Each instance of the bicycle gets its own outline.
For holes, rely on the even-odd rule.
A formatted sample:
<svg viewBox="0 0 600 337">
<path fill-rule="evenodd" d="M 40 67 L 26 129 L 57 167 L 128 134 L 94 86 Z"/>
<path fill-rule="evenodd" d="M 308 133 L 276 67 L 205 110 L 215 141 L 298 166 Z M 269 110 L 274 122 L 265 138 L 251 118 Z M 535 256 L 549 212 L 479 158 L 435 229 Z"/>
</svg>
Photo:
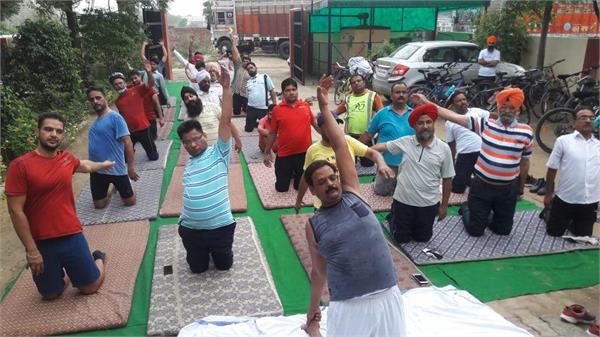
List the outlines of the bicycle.
<svg viewBox="0 0 600 337">
<path fill-rule="evenodd" d="M 571 94 L 571 88 L 578 84 L 579 80 L 577 77 L 589 74 L 593 69 L 598 69 L 599 65 L 598 64 L 578 72 L 570 74 L 561 74 L 556 76 L 556 82 L 548 87 L 555 86 L 546 91 L 546 93 L 542 96 L 541 103 L 541 111 L 542 115 L 553 108 L 565 106 L 566 102 L 573 97 Z"/>
<path fill-rule="evenodd" d="M 342 65 L 337 62 L 333 65 L 333 72 L 334 84 L 333 82 L 334 90 L 334 103 L 337 105 L 341 104 L 344 98 L 351 93 L 350 78 L 350 72 L 349 68 Z"/>
<path fill-rule="evenodd" d="M 573 124 L 576 112 L 583 106 L 590 106 L 597 119 L 600 113 L 600 107 L 598 91 L 598 84 L 592 88 L 589 87 L 589 80 L 584 78 L 578 82 L 579 84 L 578 89 L 573 94 L 573 98 L 569 101 L 569 105 L 564 107 L 559 107 L 552 109 L 542 116 L 537 125 L 535 131 L 535 137 L 537 142 L 542 149 L 548 153 L 552 151 L 553 146 L 556 139 L 561 136 L 573 132 Z M 598 131 L 596 128 L 596 137 L 598 137 Z"/>
</svg>

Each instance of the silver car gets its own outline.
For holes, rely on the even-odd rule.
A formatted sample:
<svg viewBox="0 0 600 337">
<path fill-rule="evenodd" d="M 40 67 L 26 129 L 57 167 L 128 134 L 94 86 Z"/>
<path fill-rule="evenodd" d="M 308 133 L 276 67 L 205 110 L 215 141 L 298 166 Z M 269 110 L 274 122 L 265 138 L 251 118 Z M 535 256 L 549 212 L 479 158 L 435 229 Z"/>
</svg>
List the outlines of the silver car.
<svg viewBox="0 0 600 337">
<path fill-rule="evenodd" d="M 460 69 L 472 63 L 472 66 L 463 73 L 467 82 L 478 76 L 478 70 L 480 66 L 477 62 L 481 48 L 474 43 L 455 41 L 425 41 L 421 42 L 410 42 L 399 47 L 387 57 L 379 58 L 374 62 L 375 70 L 373 78 L 373 90 L 382 95 L 389 97 L 392 84 L 399 81 L 406 83 L 408 87 L 425 82 L 424 75 L 417 70 L 438 67 L 448 62 L 457 62 L 456 70 Z M 496 66 L 496 72 L 506 72 L 508 77 L 523 74 L 525 70 L 521 66 L 509 63 L 502 62 Z"/>
</svg>

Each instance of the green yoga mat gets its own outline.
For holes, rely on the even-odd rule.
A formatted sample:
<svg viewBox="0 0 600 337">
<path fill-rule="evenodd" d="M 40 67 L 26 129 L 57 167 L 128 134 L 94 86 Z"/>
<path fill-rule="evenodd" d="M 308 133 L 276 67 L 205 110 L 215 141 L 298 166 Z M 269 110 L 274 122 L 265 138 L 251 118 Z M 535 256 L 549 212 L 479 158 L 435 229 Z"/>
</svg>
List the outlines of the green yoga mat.
<svg viewBox="0 0 600 337">
<path fill-rule="evenodd" d="M 453 284 L 472 293 L 482 301 L 488 301 L 557 290 L 591 286 L 599 283 L 599 260 L 597 252 L 570 252 L 562 254 L 537 257 L 523 257 L 490 261 L 466 262 L 423 267 L 422 271 L 437 286 Z M 267 211 L 262 208 L 254 186 L 249 176 L 246 162 L 242 160 L 249 211 L 234 216 L 251 216 L 259 226 L 256 228 L 273 275 L 274 281 L 286 315 L 305 312 L 308 304 L 310 291 L 308 278 L 295 252 L 279 219 L 282 214 L 294 214 L 293 209 L 283 209 Z M 117 329 L 77 333 L 77 335 L 98 336 L 140 336 L 146 334 L 152 275 L 158 227 L 172 222 L 173 218 L 152 220 L 146 252 L 136 283 L 132 307 L 127 326 Z M 181 144 L 176 140 L 171 149 L 163 180 L 161 202 L 166 192 Z M 171 95 L 177 98 L 177 115 L 180 102 L 179 91 L 184 84 L 168 82 L 167 86 Z M 518 204 L 518 210 L 536 209 L 535 204 L 521 200 Z M 175 122 L 169 139 L 177 140 L 176 129 L 180 122 Z M 451 207 L 448 215 L 457 215 L 458 207 Z M 360 177 L 361 183 L 369 183 L 373 177 Z M 312 212 L 312 208 L 303 208 L 302 213 Z M 383 219 L 387 213 L 378 213 L 378 218 Z"/>
</svg>

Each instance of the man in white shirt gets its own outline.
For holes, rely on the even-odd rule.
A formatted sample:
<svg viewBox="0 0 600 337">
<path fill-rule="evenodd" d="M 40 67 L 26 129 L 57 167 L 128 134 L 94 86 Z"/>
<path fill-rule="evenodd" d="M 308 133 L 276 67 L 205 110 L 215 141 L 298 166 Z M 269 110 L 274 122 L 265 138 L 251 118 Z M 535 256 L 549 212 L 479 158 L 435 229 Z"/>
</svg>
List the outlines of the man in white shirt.
<svg viewBox="0 0 600 337">
<path fill-rule="evenodd" d="M 488 79 L 494 82 L 496 75 L 496 66 L 500 63 L 501 57 L 500 51 L 495 48 L 496 42 L 496 37 L 493 35 L 491 35 L 486 38 L 487 45 L 486 49 L 481 50 L 478 58 L 478 62 L 480 66 L 478 72 L 479 78 Z"/>
<path fill-rule="evenodd" d="M 269 95 L 273 104 L 277 105 L 277 97 L 272 80 L 269 75 L 263 74 L 259 74 L 255 63 L 249 61 L 246 66 L 246 70 L 250 76 L 246 83 L 247 96 L 248 98 L 247 105 L 245 129 L 246 132 L 251 132 L 258 124 L 258 120 L 267 115 L 269 103 Z"/>
<path fill-rule="evenodd" d="M 578 111 L 573 126 L 575 130 L 573 133 L 559 137 L 556 141 L 552 152 L 547 163 L 546 190 L 544 201 L 546 209 L 551 207 L 549 220 L 546 227 L 548 235 L 555 236 L 562 236 L 567 228 L 574 236 L 588 236 L 592 234 L 593 225 L 597 218 L 596 214 L 600 197 L 600 141 L 592 136 L 593 128 L 594 113 L 589 109 L 584 108 Z M 557 171 L 560 171 L 560 181 L 554 197 L 554 183 Z"/>
<path fill-rule="evenodd" d="M 452 182 L 452 193 L 461 194 L 465 192 L 466 186 L 470 186 L 471 179 L 481 146 L 481 137 L 470 130 L 450 121 L 446 121 L 445 125 L 446 133 L 446 141 L 450 147 L 454 162 L 455 176 Z M 478 118 L 488 118 L 490 113 L 487 111 L 479 108 L 469 107 L 467 98 L 464 91 L 458 90 L 453 93 L 449 99 L 449 109 L 462 115 Z"/>
</svg>

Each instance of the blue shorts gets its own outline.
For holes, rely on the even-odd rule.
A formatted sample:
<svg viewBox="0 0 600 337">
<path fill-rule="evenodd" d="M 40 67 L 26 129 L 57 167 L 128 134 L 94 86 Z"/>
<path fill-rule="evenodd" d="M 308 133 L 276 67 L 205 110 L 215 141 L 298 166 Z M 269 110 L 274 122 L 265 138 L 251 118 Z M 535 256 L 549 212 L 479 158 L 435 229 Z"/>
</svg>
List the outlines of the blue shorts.
<svg viewBox="0 0 600 337">
<path fill-rule="evenodd" d="M 61 293 L 64 287 L 64 280 L 65 270 L 74 287 L 79 287 L 88 285 L 94 283 L 100 276 L 100 272 L 97 267 L 91 254 L 86 239 L 82 233 L 78 233 L 71 235 L 45 240 L 41 240 L 36 242 L 38 249 L 43 256 L 44 264 L 44 270 L 42 274 L 33 278 L 39 292 L 43 295 L 55 295 Z"/>
</svg>

